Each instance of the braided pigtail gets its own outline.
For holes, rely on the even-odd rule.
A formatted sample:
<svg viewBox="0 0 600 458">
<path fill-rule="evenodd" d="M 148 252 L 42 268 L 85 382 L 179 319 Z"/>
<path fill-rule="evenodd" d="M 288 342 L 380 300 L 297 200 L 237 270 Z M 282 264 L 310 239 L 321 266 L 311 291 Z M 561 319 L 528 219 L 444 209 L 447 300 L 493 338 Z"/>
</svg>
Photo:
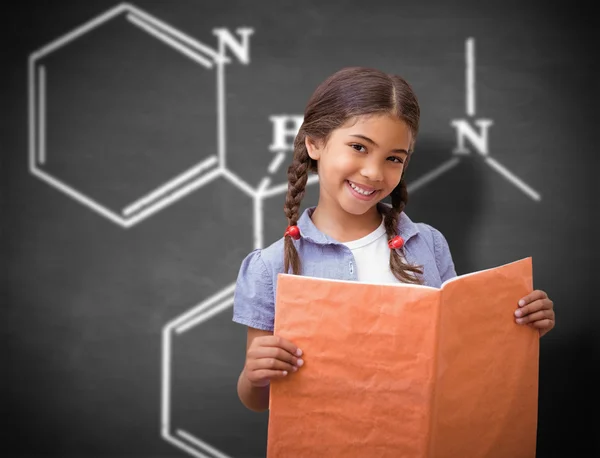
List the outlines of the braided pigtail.
<svg viewBox="0 0 600 458">
<path fill-rule="evenodd" d="M 286 196 L 284 207 L 284 212 L 288 220 L 288 226 L 294 226 L 298 223 L 300 205 L 305 193 L 305 189 L 308 177 L 308 173 L 311 168 L 311 161 L 304 141 L 305 135 L 299 134 L 296 138 L 294 144 L 294 154 L 292 162 L 287 171 L 288 181 L 288 190 Z M 291 266 L 293 274 L 299 275 L 301 271 L 301 262 L 291 236 L 285 236 L 284 241 L 284 272 L 288 273 Z"/>
<path fill-rule="evenodd" d="M 389 241 L 397 235 L 398 219 L 408 202 L 408 194 L 406 184 L 403 177 L 399 184 L 391 193 L 392 207 L 385 216 L 384 223 Z M 397 279 L 405 283 L 421 284 L 422 282 L 413 274 L 423 274 L 422 267 L 414 266 L 404 263 L 398 249 L 390 249 L 390 267 L 392 272 Z"/>
</svg>

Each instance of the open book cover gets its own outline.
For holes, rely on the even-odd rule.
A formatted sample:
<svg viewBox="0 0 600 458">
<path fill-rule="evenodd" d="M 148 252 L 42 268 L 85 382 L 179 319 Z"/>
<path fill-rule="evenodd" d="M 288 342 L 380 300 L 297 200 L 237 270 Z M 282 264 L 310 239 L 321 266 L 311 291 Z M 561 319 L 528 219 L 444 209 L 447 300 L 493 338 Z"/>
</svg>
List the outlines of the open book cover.
<svg viewBox="0 0 600 458">
<path fill-rule="evenodd" d="M 267 457 L 401 457 L 410 458 L 475 457 L 534 457 L 536 452 L 538 389 L 539 332 L 535 328 L 514 323 L 514 313 L 519 299 L 533 291 L 532 258 L 526 258 L 505 265 L 459 276 L 447 281 L 439 288 L 406 284 L 371 284 L 280 274 L 276 296 L 275 333 L 292 341 L 303 350 L 304 367 L 284 378 L 271 383 Z"/>
</svg>

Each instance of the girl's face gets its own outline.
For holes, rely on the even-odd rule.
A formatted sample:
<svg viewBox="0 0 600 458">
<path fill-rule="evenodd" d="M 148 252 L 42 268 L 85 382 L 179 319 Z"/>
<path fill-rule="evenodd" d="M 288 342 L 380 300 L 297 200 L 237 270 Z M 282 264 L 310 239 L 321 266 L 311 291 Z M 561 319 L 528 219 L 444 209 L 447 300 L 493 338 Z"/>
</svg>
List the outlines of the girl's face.
<svg viewBox="0 0 600 458">
<path fill-rule="evenodd" d="M 410 130 L 406 123 L 394 116 L 385 114 L 359 117 L 352 120 L 332 132 L 326 145 L 311 141 L 308 137 L 305 141 L 309 156 L 318 162 L 318 171 L 320 183 L 320 192 L 319 205 L 334 205 L 353 215 L 362 215 L 391 193 L 400 182 L 412 137 Z"/>
</svg>

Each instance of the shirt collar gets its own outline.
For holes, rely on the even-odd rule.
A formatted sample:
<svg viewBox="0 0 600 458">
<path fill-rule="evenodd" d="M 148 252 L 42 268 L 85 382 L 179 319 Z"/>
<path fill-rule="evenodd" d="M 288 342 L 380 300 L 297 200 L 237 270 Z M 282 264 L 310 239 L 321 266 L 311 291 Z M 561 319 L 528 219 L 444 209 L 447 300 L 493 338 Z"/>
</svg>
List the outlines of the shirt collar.
<svg viewBox="0 0 600 458">
<path fill-rule="evenodd" d="M 341 243 L 320 231 L 314 224 L 311 217 L 316 207 L 308 207 L 302 214 L 299 219 L 297 224 L 300 230 L 301 236 L 304 239 L 317 244 L 327 245 L 328 244 L 339 244 Z M 397 230 L 399 235 L 403 238 L 405 243 L 413 236 L 419 233 L 417 225 L 402 211 L 398 220 L 398 226 Z M 380 201 L 377 205 L 378 209 L 381 214 L 386 214 L 392 206 Z"/>
</svg>

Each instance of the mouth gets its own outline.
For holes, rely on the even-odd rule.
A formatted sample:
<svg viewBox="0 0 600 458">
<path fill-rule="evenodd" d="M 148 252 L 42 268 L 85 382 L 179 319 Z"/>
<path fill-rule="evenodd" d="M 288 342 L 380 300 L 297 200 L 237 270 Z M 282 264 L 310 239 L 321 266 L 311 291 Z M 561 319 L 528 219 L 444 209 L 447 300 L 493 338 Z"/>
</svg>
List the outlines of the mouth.
<svg viewBox="0 0 600 458">
<path fill-rule="evenodd" d="M 366 186 L 362 185 L 346 180 L 349 189 L 354 196 L 361 200 L 372 200 L 375 196 L 379 194 L 379 190 Z"/>
</svg>

